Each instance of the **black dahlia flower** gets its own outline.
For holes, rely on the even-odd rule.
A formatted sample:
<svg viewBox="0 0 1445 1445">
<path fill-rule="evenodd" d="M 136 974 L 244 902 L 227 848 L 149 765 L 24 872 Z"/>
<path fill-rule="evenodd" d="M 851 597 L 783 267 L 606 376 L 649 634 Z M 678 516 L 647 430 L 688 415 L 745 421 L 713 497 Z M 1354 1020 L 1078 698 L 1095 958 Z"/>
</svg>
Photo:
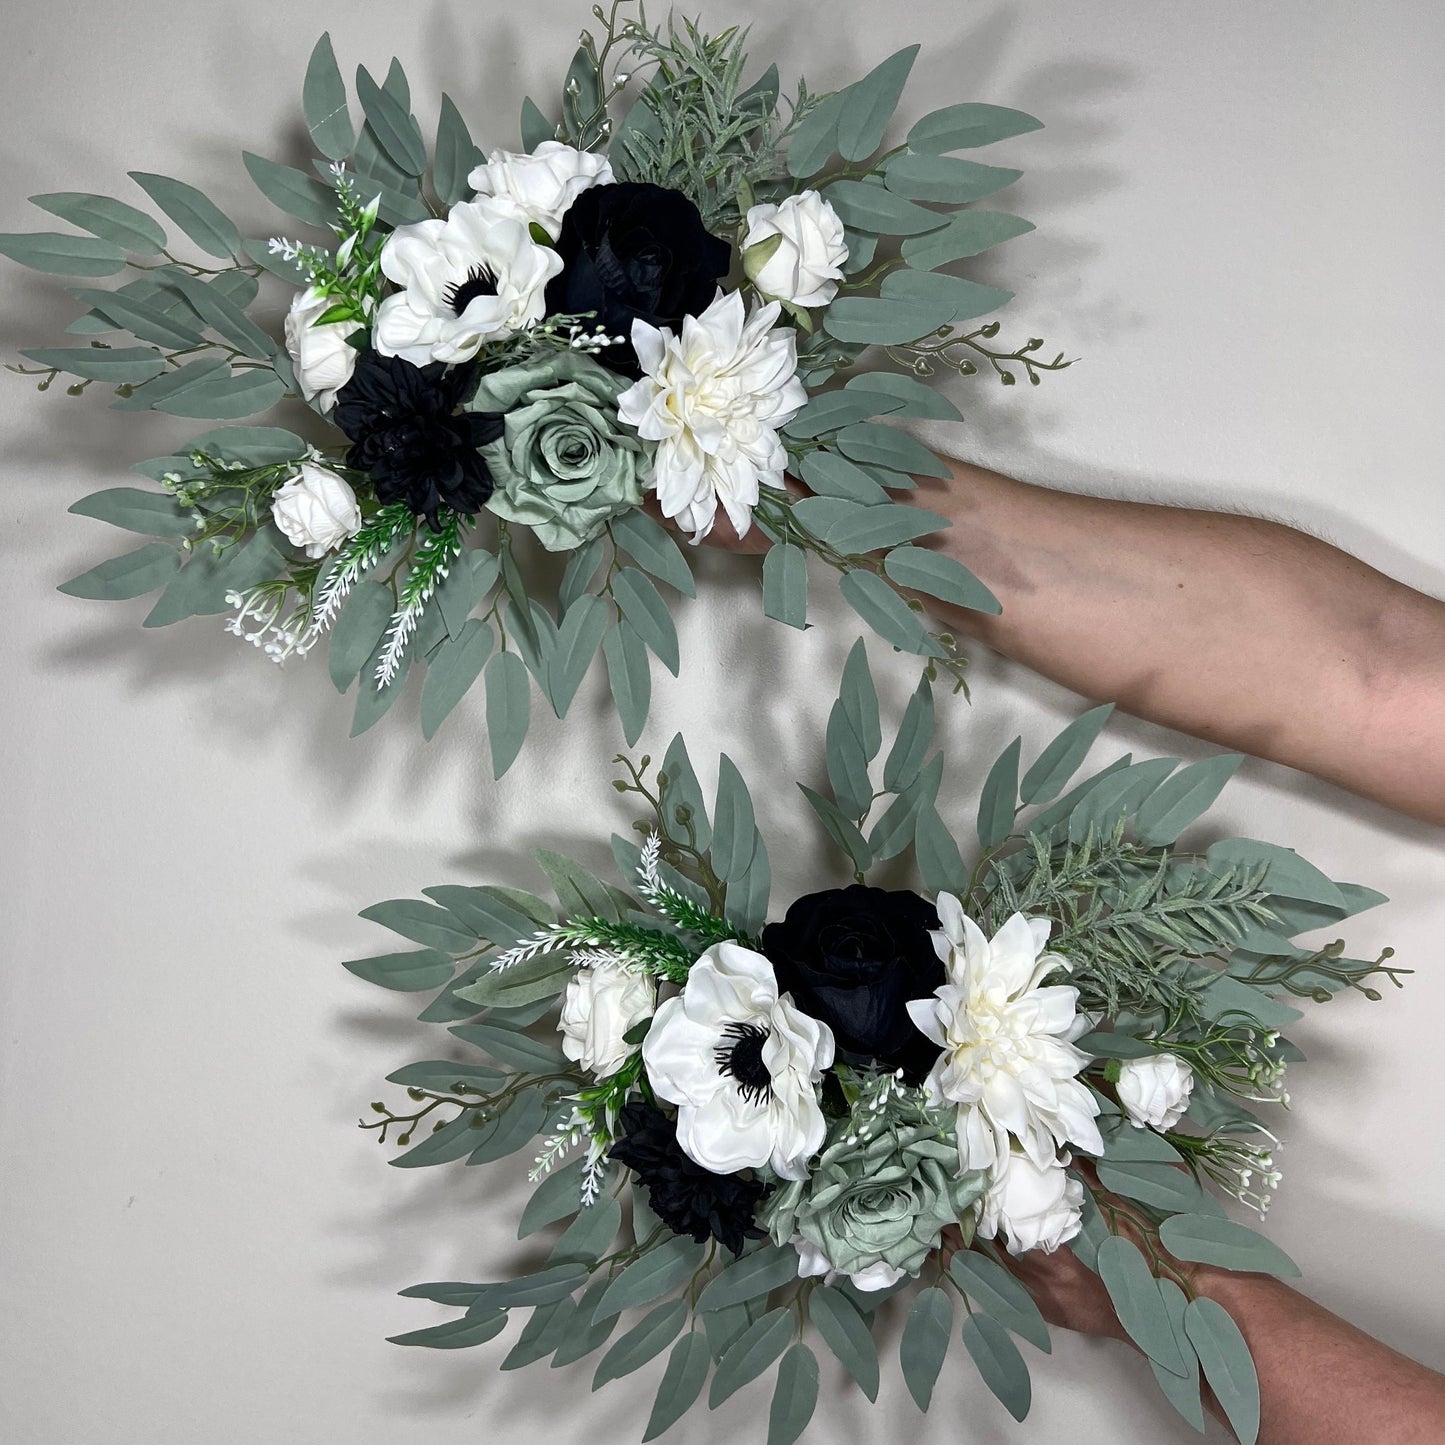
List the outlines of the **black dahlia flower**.
<svg viewBox="0 0 1445 1445">
<path fill-rule="evenodd" d="M 378 500 L 385 505 L 403 503 L 437 529 L 439 509 L 444 506 L 466 515 L 476 514 L 494 491 L 491 473 L 478 448 L 497 439 L 504 429 L 501 416 L 489 413 L 458 413 L 457 406 L 468 395 L 474 380 L 471 368 L 433 363 L 420 368 L 397 356 L 387 357 L 369 349 L 358 357 L 352 379 L 338 392 L 333 419 L 353 444 L 347 456 L 347 466 L 369 473 Z"/>
</svg>

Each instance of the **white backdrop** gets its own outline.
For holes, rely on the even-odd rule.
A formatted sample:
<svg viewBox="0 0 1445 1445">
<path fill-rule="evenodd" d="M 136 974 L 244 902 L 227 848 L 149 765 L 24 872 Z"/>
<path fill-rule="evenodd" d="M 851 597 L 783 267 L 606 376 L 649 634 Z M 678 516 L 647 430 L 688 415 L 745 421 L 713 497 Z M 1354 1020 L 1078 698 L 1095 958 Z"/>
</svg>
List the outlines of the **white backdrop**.
<svg viewBox="0 0 1445 1445">
<path fill-rule="evenodd" d="M 19 1445 L 353 1440 L 361 1444 L 639 1437 L 662 1362 L 591 1399 L 589 1366 L 498 1375 L 505 1342 L 456 1355 L 396 1350 L 382 1338 L 441 1316 L 393 1293 L 419 1279 L 488 1277 L 529 1260 L 509 1230 L 525 1190 L 518 1169 L 394 1171 L 356 1122 L 389 1070 L 437 1051 L 439 1034 L 338 964 L 390 945 L 356 910 L 441 880 L 535 883 L 525 850 L 545 843 L 604 864 L 606 834 L 626 823 L 604 766 L 620 743 L 596 668 L 566 727 L 537 725 L 520 765 L 492 786 L 474 699 L 425 747 L 406 704 L 359 742 L 319 660 L 278 671 L 207 618 L 149 634 L 138 627 L 149 604 L 99 605 L 57 596 L 54 585 L 119 549 L 120 535 L 64 509 L 187 434 L 187 423 L 107 413 L 103 393 L 76 400 L 0 375 L 6 890 L 0 1116 L 0 1434 Z M 910 39 L 925 41 L 903 115 L 968 97 L 1022 107 L 1048 123 L 989 157 L 1027 170 L 1002 203 L 1039 223 L 976 273 L 1020 292 L 1004 321 L 1084 359 L 1037 390 L 958 383 L 968 422 L 935 439 L 974 460 L 1067 488 L 1246 508 L 1299 521 L 1424 590 L 1445 589 L 1445 347 L 1439 255 L 1445 23 L 1433 2 L 1111 0 L 784 6 L 719 0 L 708 18 L 755 20 L 754 53 L 828 88 Z M 140 199 L 123 173 L 146 169 L 196 181 L 254 234 L 283 224 L 249 186 L 239 149 L 300 161 L 299 81 L 315 34 L 330 26 L 345 68 L 403 58 L 426 127 L 445 88 L 485 143 L 513 145 L 520 97 L 551 93 L 587 13 L 576 1 L 184 5 L 171 0 L 14 0 L 7 13 L 0 105 L 0 231 L 47 228 L 29 193 L 87 189 Z M 1306 1019 L 1273 1234 L 1305 1268 L 1307 1291 L 1402 1349 L 1444 1366 L 1442 1301 L 1441 835 L 1278 767 L 1249 763 L 1215 812 L 1212 827 L 1292 843 L 1335 875 L 1383 888 L 1394 900 L 1349 929 L 1355 955 L 1393 943 L 1416 978 L 1380 1006 L 1352 996 Z M 820 771 L 821 728 L 853 626 L 836 610 L 804 637 L 761 620 L 750 567 L 713 558 L 704 598 L 684 611 L 682 679 L 658 678 L 651 747 L 684 727 L 706 775 L 721 748 L 776 787 L 765 809 L 782 902 L 816 882 L 814 836 L 785 784 Z M 1152 1442 L 1190 1438 L 1125 1349 L 1058 1335 L 1052 1361 L 1034 1355 L 1035 1410 L 1015 1429 L 956 1355 L 925 1421 L 892 1375 L 873 1414 L 829 1370 L 814 1439 Z M 1035 750 L 1083 701 L 981 654 L 971 704 L 943 708 L 959 819 L 971 816 L 977 771 L 1018 730 Z M 6 353 L 54 340 L 71 313 L 61 283 L 0 263 L 0 340 Z M 767 1395 L 759 1385 L 687 1427 L 699 1443 L 758 1438 Z M 1098 750 L 1204 755 L 1195 741 L 1122 719 Z M 875 646 L 875 671 L 900 706 L 911 669 Z"/>
</svg>

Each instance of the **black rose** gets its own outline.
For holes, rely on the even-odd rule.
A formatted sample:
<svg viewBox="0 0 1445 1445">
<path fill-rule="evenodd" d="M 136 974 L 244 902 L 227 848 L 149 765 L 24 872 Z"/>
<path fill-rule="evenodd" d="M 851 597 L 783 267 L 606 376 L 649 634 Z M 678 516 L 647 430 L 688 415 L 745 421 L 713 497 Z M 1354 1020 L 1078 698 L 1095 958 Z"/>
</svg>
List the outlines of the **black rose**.
<svg viewBox="0 0 1445 1445">
<path fill-rule="evenodd" d="M 338 392 L 333 420 L 353 443 L 346 460 L 349 467 L 369 473 L 378 500 L 386 505 L 402 502 L 437 529 L 439 508 L 444 506 L 468 515 L 478 512 L 494 491 L 492 475 L 478 448 L 502 435 L 502 417 L 488 413 L 457 413 L 457 408 L 475 383 L 471 368 L 435 363 L 419 368 L 400 357 L 387 357 L 369 349 L 358 357 L 352 379 Z"/>
<path fill-rule="evenodd" d="M 701 1244 L 710 1237 L 718 1240 L 736 1256 L 741 1253 L 745 1240 L 761 1238 L 764 1232 L 756 1225 L 754 1214 L 767 1189 L 762 1180 L 709 1172 L 686 1155 L 678 1143 L 674 1124 L 657 1106 L 634 1102 L 622 1108 L 619 1121 L 623 1137 L 612 1145 L 609 1156 L 633 1170 L 649 1194 L 650 1206 L 663 1223 L 676 1234 L 689 1236 Z"/>
<path fill-rule="evenodd" d="M 628 339 L 599 353 L 600 362 L 633 378 L 641 375 L 629 337 L 634 319 L 677 329 L 685 315 L 702 313 L 715 298 L 718 281 L 727 274 L 731 263 L 731 246 L 706 231 L 696 205 L 680 192 L 645 183 L 626 182 L 589 188 L 576 199 L 565 213 L 556 246 L 564 264 L 563 272 L 549 283 L 546 295 L 548 314 L 596 313 L 599 322 L 610 334 Z"/>
<path fill-rule="evenodd" d="M 762 934 L 762 950 L 774 965 L 780 990 L 789 992 L 800 1009 L 833 1029 L 840 1061 L 857 1066 L 875 1065 L 891 1071 L 902 1068 L 908 1083 L 921 1083 L 941 1051 L 915 1026 L 906 1009 L 909 1001 L 929 997 L 945 982 L 945 968 L 936 954 L 929 933 L 940 926 L 934 906 L 913 893 L 854 885 L 804 896 L 790 905 L 783 921 L 767 925 Z"/>
</svg>

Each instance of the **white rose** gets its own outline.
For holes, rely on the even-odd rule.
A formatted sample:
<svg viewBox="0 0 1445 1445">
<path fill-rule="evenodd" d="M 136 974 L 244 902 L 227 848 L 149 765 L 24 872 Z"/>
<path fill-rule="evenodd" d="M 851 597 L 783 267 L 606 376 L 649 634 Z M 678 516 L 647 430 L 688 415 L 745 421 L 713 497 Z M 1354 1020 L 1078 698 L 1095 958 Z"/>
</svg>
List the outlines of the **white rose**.
<svg viewBox="0 0 1445 1445">
<path fill-rule="evenodd" d="M 829 203 L 816 191 L 806 190 L 775 204 L 758 204 L 748 210 L 742 248 L 745 272 L 763 296 L 806 307 L 826 306 L 836 294 L 848 254 L 843 223 Z M 749 258 L 749 250 L 762 247 Z"/>
<path fill-rule="evenodd" d="M 468 183 L 477 194 L 489 196 L 510 207 L 526 222 L 534 222 L 555 239 L 560 231 L 562 217 L 580 193 L 594 185 L 614 183 L 615 178 L 608 159 L 599 153 L 579 150 L 556 140 L 543 142 L 530 155 L 497 150 L 469 173 Z"/>
<path fill-rule="evenodd" d="M 1049 1254 L 1078 1234 L 1082 1226 L 1083 1184 L 1066 1171 L 1067 1156 L 1042 1168 L 1017 1149 L 1001 1161 L 994 1180 L 983 1197 L 977 1234 L 987 1240 L 1005 1232 L 1009 1252 L 1018 1255 L 1038 1248 Z"/>
<path fill-rule="evenodd" d="M 789 994 L 780 994 L 772 964 L 765 956 L 730 941 L 710 947 L 692 967 L 681 994 L 661 1004 L 641 1049 L 649 1082 L 656 1096 L 678 1106 L 677 1139 L 685 1154 L 706 1169 L 721 1174 L 768 1167 L 785 1180 L 805 1179 L 810 1160 L 824 1142 L 827 1125 L 817 1096 L 822 1074 L 834 1061 L 834 1038 L 827 1026 L 795 1009 Z"/>
<path fill-rule="evenodd" d="M 1121 1065 L 1117 1087 L 1118 1097 L 1134 1127 L 1151 1127 L 1160 1131 L 1171 1129 L 1182 1119 L 1189 1105 L 1194 1083 L 1193 1071 L 1189 1065 L 1174 1054 L 1161 1052 L 1146 1057 L 1125 1061 Z"/>
<path fill-rule="evenodd" d="M 304 548 L 308 557 L 318 559 L 355 534 L 361 528 L 362 518 L 354 492 L 345 479 L 330 469 L 312 462 L 302 462 L 297 474 L 285 482 L 272 497 L 272 515 L 276 525 L 293 545 Z"/>
<path fill-rule="evenodd" d="M 603 1079 L 615 1073 L 636 1050 L 623 1039 L 627 1032 L 653 1015 L 657 993 L 652 979 L 615 963 L 600 963 L 581 968 L 566 988 L 559 1025 L 564 1055 L 597 1077 Z"/>
<path fill-rule="evenodd" d="M 328 411 L 334 405 L 337 393 L 351 378 L 358 353 L 345 339 L 360 328 L 354 319 L 315 326 L 315 322 L 333 303 L 333 299 L 313 287 L 297 295 L 290 307 L 284 326 L 285 344 L 294 366 L 297 382 L 306 401 L 316 403 L 321 411 Z"/>
</svg>

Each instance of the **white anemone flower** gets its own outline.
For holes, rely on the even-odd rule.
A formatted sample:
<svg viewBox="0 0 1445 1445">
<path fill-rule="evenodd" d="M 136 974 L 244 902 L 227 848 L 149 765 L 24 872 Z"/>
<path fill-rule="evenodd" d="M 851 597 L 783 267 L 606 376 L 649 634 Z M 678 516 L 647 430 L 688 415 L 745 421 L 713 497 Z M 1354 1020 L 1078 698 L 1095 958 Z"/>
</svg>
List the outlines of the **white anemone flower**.
<svg viewBox="0 0 1445 1445">
<path fill-rule="evenodd" d="M 795 334 L 791 328 L 773 326 L 780 313 L 779 302 L 770 302 L 747 315 L 741 292 L 721 294 L 702 314 L 683 318 L 680 335 L 639 320 L 633 323 L 631 339 L 644 377 L 618 398 L 618 415 L 645 439 L 657 442 L 651 487 L 656 490 L 664 516 L 677 520 L 699 542 L 712 528 L 720 501 L 739 536 L 747 532 L 761 484 L 780 488 L 788 456 L 777 433 L 807 401 L 807 391 L 798 379 Z"/>
<path fill-rule="evenodd" d="M 942 928 L 932 936 L 948 977 L 932 998 L 911 1001 L 907 1007 L 915 1024 L 943 1050 L 925 1084 L 932 1105 L 955 1104 L 961 1169 L 998 1171 L 1008 1160 L 1012 1138 L 1039 1170 L 1053 1166 L 1059 1146 L 1069 1143 L 1098 1156 L 1104 1150 L 1096 1121 L 1099 1103 L 1077 1075 L 1090 1059 L 1072 1041 L 1088 1030 L 1089 1020 L 1077 1012 L 1078 990 L 1068 985 L 1042 986 L 1045 976 L 1070 967 L 1063 956 L 1045 951 L 1051 924 L 1014 913 L 989 941 L 953 895 L 941 894 L 936 902 Z"/>
<path fill-rule="evenodd" d="M 433 219 L 399 227 L 386 242 L 381 253 L 381 270 L 400 290 L 380 303 L 375 320 L 374 343 L 381 355 L 397 355 L 419 367 L 434 361 L 457 363 L 471 360 L 485 343 L 539 321 L 544 316 L 546 283 L 562 271 L 563 262 L 555 250 L 535 243 L 525 222 L 511 210 L 484 197 L 453 206 L 445 220 Z"/>
<path fill-rule="evenodd" d="M 691 968 L 682 993 L 660 1004 L 642 1047 L 644 1066 L 655 1095 L 678 1106 L 677 1139 L 686 1154 L 705 1169 L 721 1174 L 768 1167 L 785 1180 L 805 1179 L 809 1161 L 823 1145 L 827 1126 L 818 1100 L 818 1084 L 834 1057 L 834 1039 L 829 1027 L 797 1010 L 788 994 L 780 995 L 773 966 L 765 956 L 730 941 L 710 947 Z"/>
</svg>

